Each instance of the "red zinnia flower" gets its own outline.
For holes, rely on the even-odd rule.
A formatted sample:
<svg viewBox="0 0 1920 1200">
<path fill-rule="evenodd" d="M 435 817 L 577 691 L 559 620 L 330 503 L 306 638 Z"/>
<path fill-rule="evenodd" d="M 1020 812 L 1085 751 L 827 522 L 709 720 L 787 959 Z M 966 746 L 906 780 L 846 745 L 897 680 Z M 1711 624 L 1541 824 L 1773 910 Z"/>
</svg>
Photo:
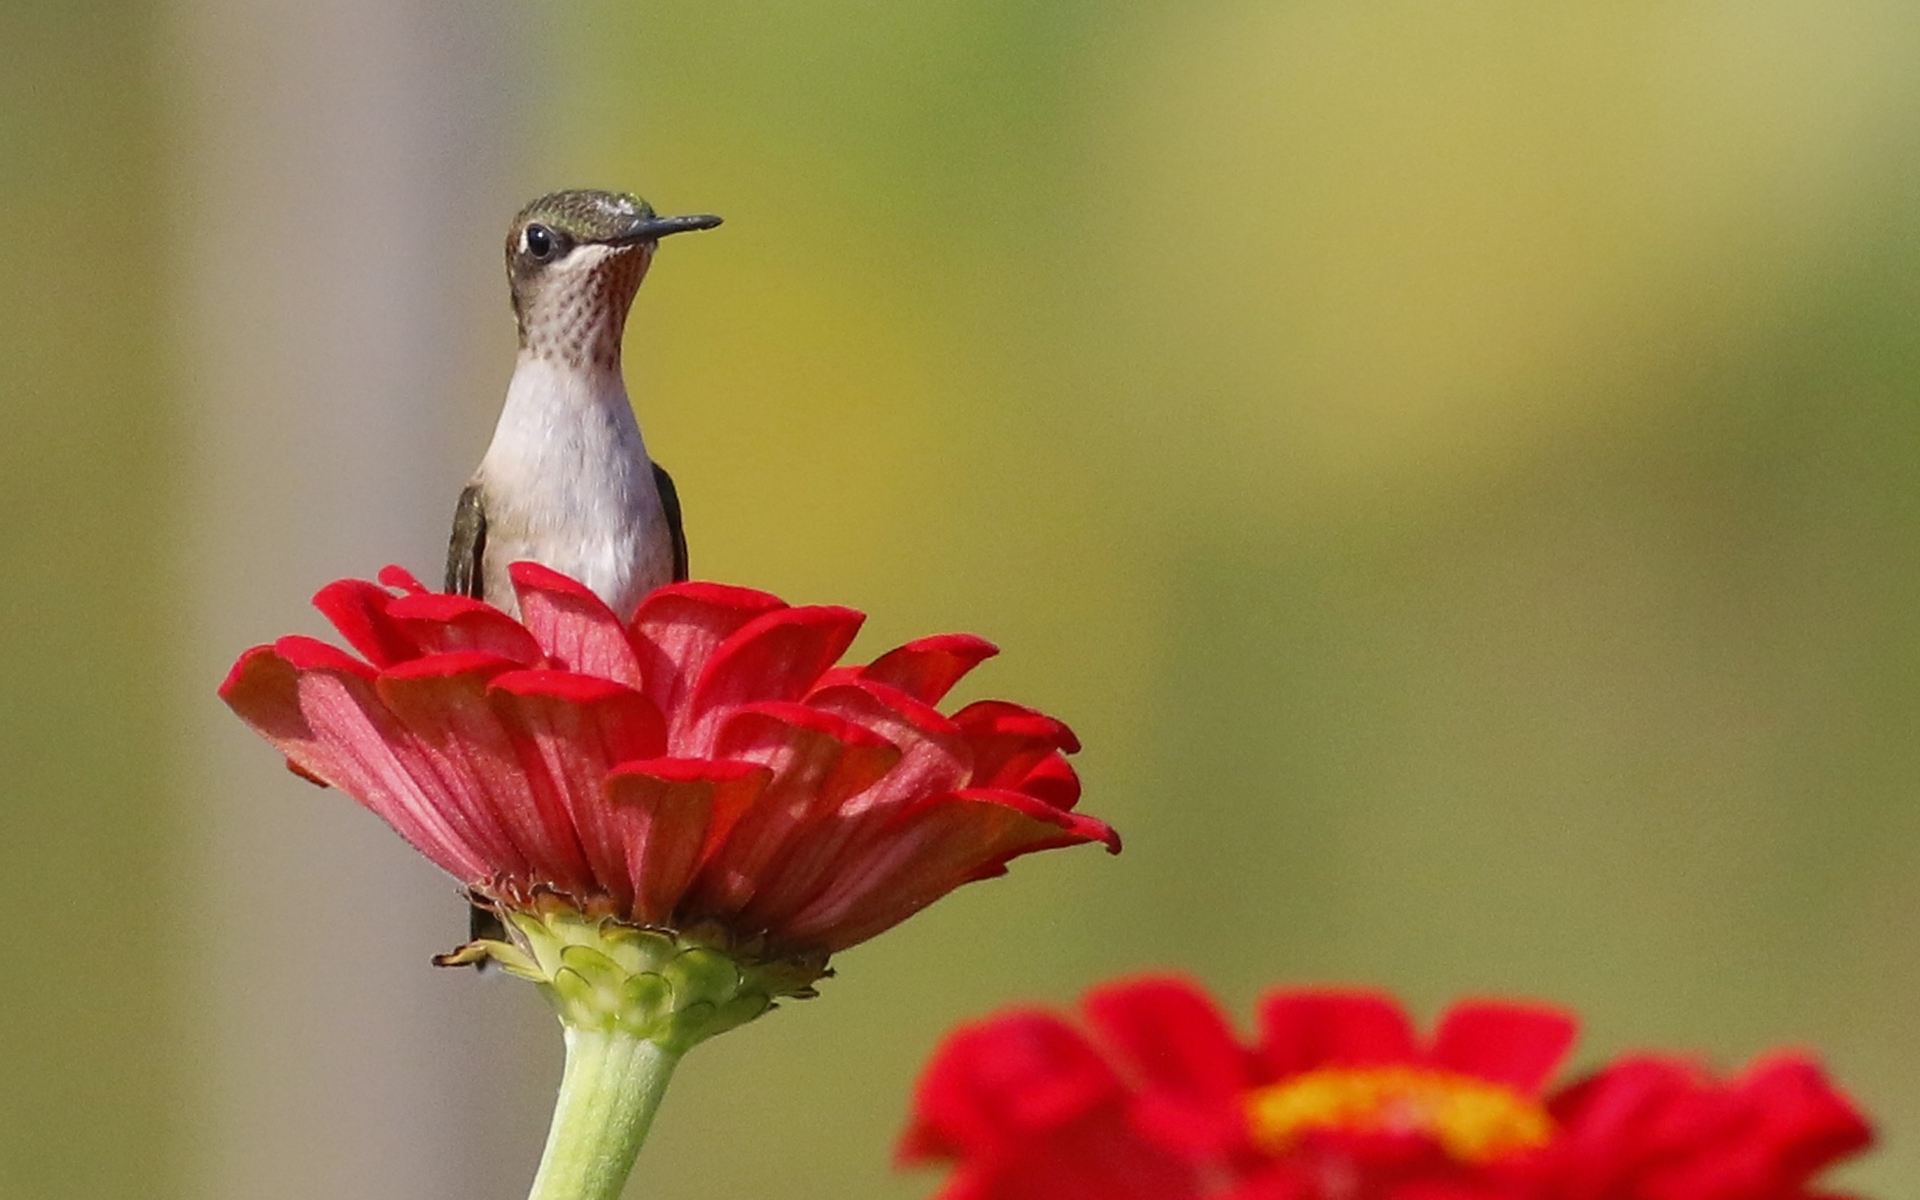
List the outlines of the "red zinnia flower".
<svg viewBox="0 0 1920 1200">
<path fill-rule="evenodd" d="M 923 1076 L 901 1154 L 905 1161 L 954 1160 L 958 1167 L 941 1200 L 1811 1200 L 1810 1178 L 1870 1140 L 1866 1124 L 1810 1061 L 1789 1057 L 1773 1060 L 1729 1084 L 1670 1059 L 1627 1059 L 1554 1094 L 1544 1088 L 1575 1034 L 1569 1015 L 1538 1006 L 1483 1002 L 1457 1004 L 1424 1042 L 1392 999 L 1372 993 L 1303 990 L 1275 992 L 1262 1003 L 1258 1044 L 1243 1047 L 1210 999 L 1182 979 L 1142 979 L 1096 989 L 1082 1004 L 1087 1030 L 1047 1011 L 1019 1010 L 958 1030 L 942 1045 Z"/>
<path fill-rule="evenodd" d="M 678 1060 L 695 1043 L 757 1017 L 778 998 L 810 995 L 831 954 L 877 934 L 962 884 L 1001 873 L 1010 859 L 1036 850 L 1118 838 L 1104 823 L 1072 811 L 1080 788 L 1063 755 L 1079 748 L 1062 722 L 1008 702 L 980 701 L 945 716 L 933 706 L 994 647 L 960 634 L 914 641 L 864 666 L 835 667 L 863 619 L 847 608 L 789 606 L 766 593 L 697 582 L 654 590 L 625 625 L 586 587 L 534 563 L 512 564 L 522 621 L 467 597 L 431 593 L 397 567 L 381 573 L 382 586 L 348 579 L 323 588 L 314 601 L 362 658 L 305 637 L 287 637 L 243 654 L 220 691 L 229 706 L 279 749 L 298 773 L 350 793 L 501 917 L 507 940 L 478 939 L 442 961 L 492 960 L 541 986 L 566 1028 L 567 1064 L 535 1196 L 617 1196 Z"/>
<path fill-rule="evenodd" d="M 963 883 L 1001 873 L 1009 859 L 1028 852 L 1098 840 L 1119 848 L 1111 828 L 1072 810 L 1080 788 L 1062 754 L 1079 748 L 1064 723 L 1009 702 L 978 701 L 947 717 L 932 707 L 995 647 L 978 638 L 956 634 L 909 643 L 862 667 L 834 667 L 864 618 L 845 607 L 790 607 L 770 594 L 707 583 L 676 584 L 651 593 L 627 627 L 587 588 L 533 562 L 511 567 L 525 624 L 482 602 L 428 591 L 399 567 L 381 573 L 386 587 L 350 579 L 323 588 L 314 601 L 364 659 L 297 635 L 244 653 L 220 694 L 302 774 L 345 790 L 483 900 L 513 909 L 550 894 L 587 915 L 682 931 L 709 926 L 775 955 L 828 955 L 877 934 Z"/>
</svg>

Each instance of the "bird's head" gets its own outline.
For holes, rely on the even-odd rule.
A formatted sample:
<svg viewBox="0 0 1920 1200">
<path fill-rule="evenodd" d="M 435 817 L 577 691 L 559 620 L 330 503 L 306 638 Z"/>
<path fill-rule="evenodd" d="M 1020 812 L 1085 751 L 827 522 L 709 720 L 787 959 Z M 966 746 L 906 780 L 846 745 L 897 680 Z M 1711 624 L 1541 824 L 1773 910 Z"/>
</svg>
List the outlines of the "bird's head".
<svg viewBox="0 0 1920 1200">
<path fill-rule="evenodd" d="M 542 355 L 612 368 L 618 367 L 620 340 L 629 308 L 660 239 L 671 234 L 713 228 L 722 218 L 710 215 L 662 217 L 635 195 L 593 190 L 570 190 L 549 194 L 531 202 L 514 218 L 506 243 L 506 262 L 522 347 Z"/>
</svg>

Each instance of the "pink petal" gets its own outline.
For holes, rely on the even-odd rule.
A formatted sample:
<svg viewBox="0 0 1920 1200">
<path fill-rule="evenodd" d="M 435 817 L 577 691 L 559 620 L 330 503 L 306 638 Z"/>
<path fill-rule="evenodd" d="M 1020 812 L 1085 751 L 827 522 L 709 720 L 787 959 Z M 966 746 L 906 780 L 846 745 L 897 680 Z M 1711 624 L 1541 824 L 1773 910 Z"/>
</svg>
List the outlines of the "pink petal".
<svg viewBox="0 0 1920 1200">
<path fill-rule="evenodd" d="M 407 735 L 375 695 L 366 667 L 330 647 L 304 639 L 284 639 L 298 655 L 305 641 L 350 664 L 298 665 L 278 646 L 253 648 L 239 659 L 219 693 L 232 710 L 277 748 L 300 772 L 341 789 L 384 820 L 426 857 L 464 883 L 478 883 L 491 873 L 484 854 L 459 821 L 422 789 L 412 771 Z"/>
<path fill-rule="evenodd" d="M 553 670 L 522 670 L 495 675 L 489 688 L 489 699 L 510 738 L 549 827 L 571 830 L 572 844 L 585 861 L 581 873 L 618 904 L 630 903 L 628 864 L 621 823 L 602 801 L 606 778 L 616 765 L 635 759 L 652 759 L 665 748 L 664 721 L 647 698 L 615 682 Z"/>
<path fill-rule="evenodd" d="M 771 769 L 772 779 L 757 803 L 747 811 L 702 869 L 696 891 L 701 913 L 738 914 L 774 876 L 795 832 L 839 808 L 847 798 L 874 784 L 899 758 L 899 750 L 880 737 L 832 715 L 795 703 L 773 702 L 735 711 L 723 728 L 714 754 L 719 758 L 761 763 Z"/>
<path fill-rule="evenodd" d="M 343 579 L 328 585 L 314 595 L 312 603 L 336 628 L 350 644 L 376 666 L 384 667 L 419 656 L 421 651 L 417 643 L 387 612 L 395 598 L 386 589 L 363 580 Z"/>
<path fill-rule="evenodd" d="M 767 768 L 754 764 L 677 759 L 655 759 L 622 764 L 608 777 L 607 796 L 626 854 L 625 869 L 633 891 L 632 919 L 644 924 L 664 924 L 678 906 L 706 852 L 762 793 L 772 774 Z"/>
<path fill-rule="evenodd" d="M 520 878 L 560 880 L 566 877 L 570 857 L 563 846 L 553 844 L 540 818 L 540 804 L 521 767 L 513 743 L 486 698 L 486 687 L 493 677 L 518 666 L 514 661 L 469 650 L 428 656 L 386 670 L 377 681 L 378 694 L 408 732 L 421 757 L 425 777 L 437 783 L 444 802 L 460 815 L 494 873 Z"/>
<path fill-rule="evenodd" d="M 422 592 L 393 599 L 386 612 L 426 654 L 438 654 L 459 651 L 475 651 L 503 658 L 526 667 L 542 663 L 541 649 L 527 630 L 502 610 L 478 600 L 454 594 Z"/>
<path fill-rule="evenodd" d="M 1101 840 L 1118 847 L 1111 830 L 1098 821 L 1059 811 L 1016 792 L 972 790 L 933 797 L 905 812 L 858 852 L 849 852 L 846 869 L 825 892 L 777 931 L 782 938 L 802 944 L 818 943 L 835 952 L 879 934 L 962 884 L 1002 873 L 1008 861 L 1025 853 Z"/>
<path fill-rule="evenodd" d="M 681 710 L 716 649 L 731 635 L 761 615 L 787 607 L 781 599 L 762 592 L 702 582 L 672 584 L 654 590 L 644 598 L 632 622 L 632 640 L 644 681 L 644 691 L 664 714 Z"/>
<path fill-rule="evenodd" d="M 854 724 L 900 749 L 901 761 L 885 776 L 884 785 L 864 792 L 849 810 L 860 814 L 964 786 L 969 767 L 969 754 L 959 729 L 938 710 L 888 686 L 865 681 L 814 692 L 806 706 Z"/>
<path fill-rule="evenodd" d="M 619 618 L 597 595 L 583 585 L 536 562 L 526 561 L 509 564 L 524 624 L 554 664 L 568 670 L 613 680 L 637 689 L 642 687 L 641 664 Z"/>
<path fill-rule="evenodd" d="M 696 684 L 688 709 L 689 724 L 670 730 L 677 748 L 696 753 L 706 751 L 729 709 L 760 701 L 795 701 L 804 696 L 850 645 L 865 617 L 852 609 L 826 606 L 788 607 L 763 614 L 731 635 L 715 651 Z"/>
<path fill-rule="evenodd" d="M 998 648 L 984 639 L 969 634 L 946 634 L 920 639 L 890 651 L 859 671 L 859 677 L 895 688 L 926 704 L 936 704 L 962 678 L 981 662 L 998 653 Z"/>
<path fill-rule="evenodd" d="M 271 644 L 248 648 L 236 661 L 218 690 L 219 696 L 241 719 L 263 737 L 277 745 L 284 740 L 311 737 L 312 731 L 298 704 L 296 671 Z"/>
<path fill-rule="evenodd" d="M 813 692 L 807 706 L 846 719 L 901 749 L 901 758 L 882 778 L 836 807 L 815 809 L 786 835 L 787 847 L 756 891 L 753 911 L 768 918 L 800 910 L 843 869 L 853 846 L 866 841 L 906 808 L 928 796 L 952 791 L 965 785 L 970 757 L 956 727 L 938 711 L 891 687 L 865 681 Z"/>
</svg>

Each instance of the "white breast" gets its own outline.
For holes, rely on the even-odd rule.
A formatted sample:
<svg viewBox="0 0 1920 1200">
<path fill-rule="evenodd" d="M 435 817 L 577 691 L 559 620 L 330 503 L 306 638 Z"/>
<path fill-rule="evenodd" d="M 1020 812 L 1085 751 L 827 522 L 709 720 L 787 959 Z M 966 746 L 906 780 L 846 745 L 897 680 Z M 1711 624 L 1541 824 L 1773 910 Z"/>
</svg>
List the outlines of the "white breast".
<svg viewBox="0 0 1920 1200">
<path fill-rule="evenodd" d="M 523 354 L 516 367 L 494 437 L 475 477 L 481 484 L 488 526 L 482 576 L 488 601 L 515 612 L 506 566 L 513 561 L 530 558 L 585 583 L 625 620 L 648 590 L 672 580 L 672 544 L 646 448 L 618 369 L 572 368 L 538 356 Z"/>
</svg>

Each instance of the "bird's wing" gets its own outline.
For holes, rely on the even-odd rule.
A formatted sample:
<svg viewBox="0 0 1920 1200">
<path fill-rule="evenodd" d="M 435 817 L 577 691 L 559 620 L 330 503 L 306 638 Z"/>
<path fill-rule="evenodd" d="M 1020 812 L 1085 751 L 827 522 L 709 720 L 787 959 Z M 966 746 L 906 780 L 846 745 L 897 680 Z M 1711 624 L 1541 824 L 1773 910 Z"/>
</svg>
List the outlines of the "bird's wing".
<svg viewBox="0 0 1920 1200">
<path fill-rule="evenodd" d="M 482 564 L 487 534 L 487 521 L 481 487 L 473 482 L 462 491 L 456 508 L 448 552 L 444 591 L 485 600 Z"/>
<path fill-rule="evenodd" d="M 675 485 L 669 473 L 656 462 L 651 465 L 671 538 L 673 554 L 673 578 L 676 583 L 690 579 L 688 546 L 684 530 L 682 511 Z"/>
<path fill-rule="evenodd" d="M 485 600 L 483 562 L 487 532 L 487 522 L 481 486 L 474 482 L 463 489 L 456 507 L 448 551 L 444 591 Z M 473 902 L 469 915 L 469 941 L 506 939 L 506 931 L 502 918 L 492 909 Z M 476 969 L 485 970 L 486 962 L 475 962 Z"/>
</svg>

